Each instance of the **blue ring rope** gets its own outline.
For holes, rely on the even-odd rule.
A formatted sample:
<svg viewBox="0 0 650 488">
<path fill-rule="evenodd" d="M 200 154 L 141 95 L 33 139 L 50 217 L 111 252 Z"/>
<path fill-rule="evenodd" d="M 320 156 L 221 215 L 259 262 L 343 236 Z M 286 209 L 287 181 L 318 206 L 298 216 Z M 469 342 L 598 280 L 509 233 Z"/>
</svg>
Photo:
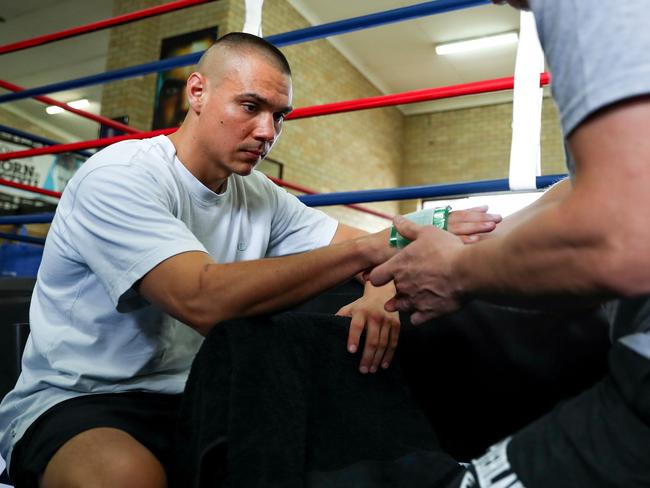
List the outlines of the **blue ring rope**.
<svg viewBox="0 0 650 488">
<path fill-rule="evenodd" d="M 266 37 L 266 39 L 277 47 L 324 38 L 329 36 L 342 34 L 396 22 L 458 10 L 492 3 L 491 0 L 435 0 L 414 5 L 332 22 Z"/>
<path fill-rule="evenodd" d="M 45 243 L 45 238 L 40 238 L 10 233 L 0 232 L 0 238 L 9 240 L 25 242 L 33 244 L 44 245 Z"/>
<path fill-rule="evenodd" d="M 32 141 L 46 146 L 57 145 L 62 143 L 52 140 L 16 129 L 0 124 L 0 132 L 4 132 L 8 134 Z M 79 154 L 85 157 L 90 157 L 93 153 L 86 151 L 75 151 L 76 154 Z"/>
<path fill-rule="evenodd" d="M 454 196 L 493 192 L 510 191 L 508 179 L 496 179 L 473 182 L 433 185 L 405 187 L 392 189 L 380 189 L 342 192 L 311 195 L 304 195 L 297 197 L 308 206 L 344 205 L 354 203 L 364 203 L 373 202 Z M 551 185 L 566 177 L 566 175 L 554 175 L 540 176 L 536 178 L 536 187 L 540 189 Z"/>
<path fill-rule="evenodd" d="M 46 213 L 40 213 L 30 214 L 14 215 L 0 216 L 0 225 L 20 225 L 24 224 L 45 223 L 50 223 L 54 217 L 54 213 L 50 212 Z"/>
<path fill-rule="evenodd" d="M 310 207 L 337 205 L 343 205 L 368 202 L 387 201 L 411 199 L 454 196 L 492 192 L 510 191 L 507 178 L 474 182 L 408 187 L 389 189 L 381 189 L 354 191 L 312 195 L 302 195 L 297 198 Z M 34 214 L 6 216 L 0 216 L 0 225 L 9 224 L 46 223 L 51 221 L 54 215 L 53 213 Z M 536 178 L 536 188 L 541 189 L 547 187 L 565 178 L 563 174 L 540 176 Z"/>
<path fill-rule="evenodd" d="M 490 4 L 492 0 L 435 0 L 415 5 L 328 23 L 266 37 L 266 40 L 279 47 L 322 38 L 330 36 L 420 17 L 426 16 L 482 5 Z M 28 89 L 20 92 L 6 94 L 0 96 L 0 103 L 8 102 L 56 92 L 148 74 L 197 63 L 203 52 L 199 52 L 134 66 L 110 71 L 103 73 Z"/>
</svg>

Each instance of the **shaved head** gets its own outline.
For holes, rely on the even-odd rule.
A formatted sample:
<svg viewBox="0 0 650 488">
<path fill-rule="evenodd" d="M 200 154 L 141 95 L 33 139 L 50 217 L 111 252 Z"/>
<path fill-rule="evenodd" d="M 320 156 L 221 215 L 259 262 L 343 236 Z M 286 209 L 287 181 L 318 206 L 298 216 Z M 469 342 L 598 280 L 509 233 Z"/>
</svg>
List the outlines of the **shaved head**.
<svg viewBox="0 0 650 488">
<path fill-rule="evenodd" d="M 284 74 L 291 76 L 290 66 L 286 58 L 279 49 L 263 39 L 255 35 L 239 32 L 234 32 L 219 38 L 201 57 L 198 64 L 197 71 L 211 79 L 220 79 L 232 64 L 238 60 L 254 55 L 262 56 L 266 61 Z"/>
<path fill-rule="evenodd" d="M 190 108 L 181 127 L 170 137 L 184 163 L 203 184 L 214 191 L 219 191 L 231 174 L 246 176 L 252 172 L 256 164 L 265 157 L 281 133 L 284 119 L 291 110 L 292 84 L 288 62 L 277 48 L 259 37 L 242 33 L 231 33 L 219 39 L 201 58 L 196 71 L 192 72 L 186 81 L 186 92 Z"/>
</svg>

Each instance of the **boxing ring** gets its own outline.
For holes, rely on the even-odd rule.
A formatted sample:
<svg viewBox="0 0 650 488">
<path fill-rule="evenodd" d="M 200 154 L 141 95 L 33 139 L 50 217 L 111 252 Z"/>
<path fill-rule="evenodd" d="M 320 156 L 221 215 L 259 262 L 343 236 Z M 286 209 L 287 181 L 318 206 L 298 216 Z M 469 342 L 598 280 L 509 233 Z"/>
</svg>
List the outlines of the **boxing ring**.
<svg viewBox="0 0 650 488">
<path fill-rule="evenodd" d="M 17 160 L 35 156 L 75 152 L 86 159 L 92 155 L 91 149 L 98 149 L 123 140 L 144 138 L 173 133 L 176 128 L 147 131 L 141 131 L 122 123 L 72 107 L 46 95 L 60 91 L 130 78 L 195 64 L 203 52 L 195 53 L 31 88 L 22 87 L 5 80 L 0 80 L 0 88 L 10 93 L 0 95 L 0 104 L 30 98 L 48 105 L 53 105 L 122 133 L 122 135 L 65 144 L 0 124 L 0 132 L 29 141 L 41 147 L 0 153 L 0 162 Z M 510 179 L 496 179 L 471 182 L 321 193 L 301 185 L 270 177 L 276 184 L 302 194 L 298 198 L 310 206 L 344 205 L 362 212 L 389 220 L 391 216 L 360 205 L 364 203 L 427 198 L 436 198 L 507 191 L 514 188 Z M 512 90 L 516 83 L 515 76 L 349 100 L 297 108 L 287 117 L 287 121 L 430 101 L 463 96 Z M 434 0 L 411 6 L 332 22 L 265 37 L 278 48 L 397 22 L 490 4 L 490 0 Z M 66 30 L 0 46 L 0 55 L 19 51 L 195 6 L 213 0 L 177 0 L 157 6 Z M 52 221 L 53 212 L 21 215 L 0 216 L 0 225 L 46 224 Z M 61 193 L 0 178 L 0 185 L 56 199 L 61 197 Z M 28 244 L 43 245 L 46 239 L 16 233 L 0 232 L 0 239 L 20 241 Z M 534 177 L 534 187 L 540 189 L 551 185 L 566 176 L 559 174 Z M 538 89 L 551 82 L 548 73 L 540 73 L 536 81 Z"/>
<path fill-rule="evenodd" d="M 0 131 L 32 141 L 42 147 L 0 153 L 0 162 L 17 160 L 34 156 L 74 152 L 86 157 L 90 155 L 89 149 L 97 149 L 123 140 L 172 134 L 176 128 L 147 131 L 141 131 L 110 119 L 73 108 L 46 95 L 54 92 L 136 77 L 196 63 L 203 52 L 198 52 L 37 87 L 25 88 L 0 79 L 0 87 L 11 93 L 0 95 L 0 104 L 30 98 L 46 104 L 53 105 L 121 132 L 123 135 L 64 144 L 0 125 Z M 276 178 L 270 177 L 278 185 L 303 194 L 297 197 L 309 206 L 344 205 L 369 214 L 387 219 L 392 216 L 358 205 L 363 203 L 424 198 L 434 198 L 507 191 L 514 188 L 510 179 L 500 179 L 448 184 L 336 192 L 324 194 L 303 186 Z M 434 0 L 415 5 L 332 22 L 265 37 L 278 48 L 397 22 L 490 4 L 490 0 Z M 457 97 L 515 89 L 515 76 L 467 83 L 296 108 L 286 119 L 287 121 Z M 201 4 L 212 0 L 180 0 L 82 26 L 6 45 L 0 47 L 0 55 L 21 50 Z M 54 213 L 42 213 L 0 217 L 0 225 L 18 225 L 50 222 Z M 61 193 L 0 178 L 0 185 L 56 198 L 60 197 Z M 0 238 L 42 245 L 45 239 L 10 233 L 0 233 Z M 561 179 L 564 175 L 536 176 L 533 188 L 542 189 Z M 550 84 L 550 74 L 542 72 L 539 76 L 537 88 Z"/>
</svg>

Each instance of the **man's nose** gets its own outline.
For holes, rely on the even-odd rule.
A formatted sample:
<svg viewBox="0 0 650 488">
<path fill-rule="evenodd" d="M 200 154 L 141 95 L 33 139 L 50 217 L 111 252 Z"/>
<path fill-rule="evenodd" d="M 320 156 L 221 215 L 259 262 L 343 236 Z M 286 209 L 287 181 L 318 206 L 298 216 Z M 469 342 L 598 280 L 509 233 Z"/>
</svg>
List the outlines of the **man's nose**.
<svg viewBox="0 0 650 488">
<path fill-rule="evenodd" d="M 258 140 L 268 142 L 272 142 L 275 138 L 277 134 L 276 132 L 275 121 L 272 113 L 262 113 L 258 118 L 258 122 L 255 130 L 254 137 Z"/>
</svg>

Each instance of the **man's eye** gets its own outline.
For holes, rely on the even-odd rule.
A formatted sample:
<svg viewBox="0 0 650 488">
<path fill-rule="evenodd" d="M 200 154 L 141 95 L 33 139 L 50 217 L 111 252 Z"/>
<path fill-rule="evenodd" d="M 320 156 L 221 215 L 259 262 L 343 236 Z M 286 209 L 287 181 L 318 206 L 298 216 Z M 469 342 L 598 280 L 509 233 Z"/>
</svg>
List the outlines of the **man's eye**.
<svg viewBox="0 0 650 488">
<path fill-rule="evenodd" d="M 274 114 L 274 119 L 276 122 L 280 122 L 283 121 L 286 115 L 283 113 L 278 113 Z"/>
<path fill-rule="evenodd" d="M 245 103 L 243 106 L 244 110 L 248 112 L 253 112 L 256 110 L 256 106 L 255 104 Z"/>
</svg>

